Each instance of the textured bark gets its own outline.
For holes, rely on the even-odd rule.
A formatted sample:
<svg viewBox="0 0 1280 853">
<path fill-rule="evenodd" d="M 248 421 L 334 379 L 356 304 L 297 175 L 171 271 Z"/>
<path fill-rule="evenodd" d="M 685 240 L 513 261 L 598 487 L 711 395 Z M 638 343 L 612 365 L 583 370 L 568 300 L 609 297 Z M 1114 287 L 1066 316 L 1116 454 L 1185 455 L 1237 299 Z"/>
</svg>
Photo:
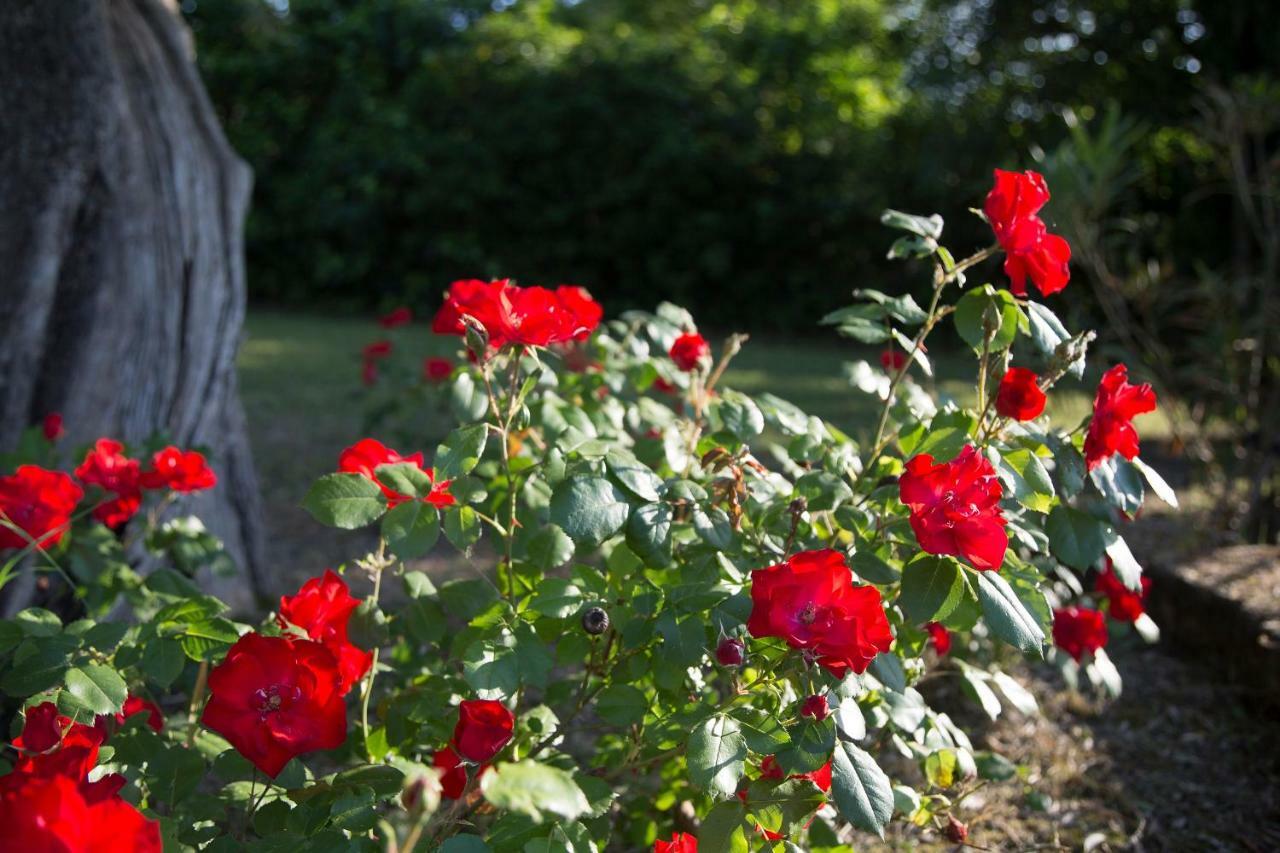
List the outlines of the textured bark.
<svg viewBox="0 0 1280 853">
<path fill-rule="evenodd" d="M 136 443 L 158 434 L 181 446 L 205 446 L 220 480 L 217 489 L 182 501 L 175 511 L 197 513 L 224 544 L 249 579 L 205 579 L 209 589 L 239 609 L 251 605 L 261 550 L 259 498 L 233 366 L 246 302 L 241 228 L 251 188 L 251 171 L 228 146 L 194 66 L 190 36 L 169 0 L 5 0 L 0 6 L 0 373 L 0 447 L 12 448 L 22 430 L 53 410 L 63 412 L 68 433 L 62 447 L 76 446 L 105 435 Z"/>
</svg>

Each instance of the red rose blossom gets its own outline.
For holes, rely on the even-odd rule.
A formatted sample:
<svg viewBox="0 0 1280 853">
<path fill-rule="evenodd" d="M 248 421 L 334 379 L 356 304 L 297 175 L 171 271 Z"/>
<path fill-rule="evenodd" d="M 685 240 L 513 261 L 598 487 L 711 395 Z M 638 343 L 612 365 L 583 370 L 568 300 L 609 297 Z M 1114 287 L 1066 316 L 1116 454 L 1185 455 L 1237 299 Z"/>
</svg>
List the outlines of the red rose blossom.
<svg viewBox="0 0 1280 853">
<path fill-rule="evenodd" d="M 436 481 L 434 469 L 425 467 L 423 454 L 418 452 L 408 456 L 403 456 L 375 439 L 366 438 L 347 448 L 340 454 L 338 467 L 340 472 L 361 474 L 378 484 L 387 498 L 389 508 L 412 499 L 395 491 L 377 478 L 376 469 L 380 464 L 412 463 L 426 474 L 433 484 L 431 491 L 424 500 L 439 509 L 454 505 L 457 501 L 448 490 L 452 480 Z"/>
<path fill-rule="evenodd" d="M 1052 634 L 1055 644 L 1074 659 L 1079 662 L 1086 653 L 1091 654 L 1105 646 L 1108 638 L 1104 614 L 1098 610 L 1074 606 L 1063 609 L 1054 609 L 1053 616 Z"/>
<path fill-rule="evenodd" d="M 747 627 L 753 637 L 778 637 L 794 648 L 812 650 L 820 664 L 839 677 L 848 669 L 862 674 L 878 652 L 888 651 L 893 639 L 878 590 L 872 586 L 853 587 L 851 574 L 841 554 L 832 549 L 798 553 L 782 563 L 751 572 L 752 609 Z"/>
<path fill-rule="evenodd" d="M 1006 372 L 999 385 L 994 405 L 999 415 L 1021 421 L 1033 420 L 1043 412 L 1047 399 L 1045 393 L 1039 388 L 1037 375 L 1029 369 L 1014 366 Z"/>
<path fill-rule="evenodd" d="M 380 318 L 379 322 L 382 327 L 388 329 L 393 329 L 405 326 L 412 322 L 412 312 L 407 306 L 400 306 Z"/>
<path fill-rule="evenodd" d="M 443 797 L 456 800 L 462 796 L 467 782 L 467 769 L 458 755 L 450 746 L 435 752 L 433 756 L 433 766 L 440 770 L 441 793 Z"/>
<path fill-rule="evenodd" d="M 453 374 L 454 364 L 451 360 L 441 357 L 427 357 L 423 363 L 423 376 L 426 381 L 436 383 L 446 380 Z"/>
<path fill-rule="evenodd" d="M 502 703 L 494 700 L 463 700 L 459 706 L 459 719 L 453 734 L 451 745 L 461 757 L 478 764 L 486 763 L 499 753 L 511 739 L 514 726 L 514 716 Z"/>
<path fill-rule="evenodd" d="M 800 714 L 804 717 L 809 717 L 819 721 L 825 720 L 829 716 L 830 710 L 827 698 L 825 696 L 816 694 L 808 697 L 804 702 L 801 708 Z"/>
<path fill-rule="evenodd" d="M 47 440 L 51 442 L 56 442 L 64 436 L 65 431 L 62 414 L 56 412 L 51 412 L 45 416 L 42 422 L 42 433 Z"/>
<path fill-rule="evenodd" d="M 154 731 L 158 733 L 162 731 L 164 726 L 164 717 L 160 708 L 155 703 L 137 696 L 129 695 L 123 705 L 122 713 L 116 716 L 121 724 L 128 718 L 137 714 L 147 714 L 146 724 Z"/>
<path fill-rule="evenodd" d="M 978 570 L 999 569 L 1008 545 L 1004 518 L 999 506 L 1002 490 L 995 471 L 990 462 L 972 445 L 967 445 L 952 462 L 935 464 L 932 455 L 922 453 L 909 460 L 899 480 L 900 500 L 910 508 L 910 523 L 921 549 L 931 554 L 961 556 Z"/>
<path fill-rule="evenodd" d="M 554 344 L 586 339 L 599 323 L 603 311 L 586 290 L 578 287 L 562 286 L 554 292 L 542 287 L 518 287 L 502 279 L 486 283 L 478 280 L 455 281 L 450 287 L 443 305 L 433 320 L 432 329 L 438 334 L 466 335 L 462 316 L 468 316 L 484 326 L 491 347 L 498 348 L 508 345 L 545 347 Z"/>
<path fill-rule="evenodd" d="M 889 346 L 882 351 L 879 358 L 882 366 L 886 371 L 895 372 L 899 371 L 907 365 L 909 357 L 907 353 L 893 346 Z"/>
<path fill-rule="evenodd" d="M 368 671 L 372 663 L 372 653 L 356 646 L 348 639 L 348 624 L 351 615 L 361 602 L 351 595 L 345 581 L 331 570 L 326 570 L 323 577 L 309 579 L 294 596 L 281 596 L 278 620 L 283 628 L 288 623 L 302 629 L 310 639 L 324 645 L 337 660 L 341 682 L 341 692 L 344 696 Z"/>
<path fill-rule="evenodd" d="M 140 509 L 142 500 L 140 462 L 123 454 L 124 444 L 108 438 L 100 438 L 87 453 L 82 463 L 74 471 L 76 478 L 86 485 L 96 485 L 116 497 L 100 503 L 93 510 L 92 516 L 113 530 L 128 522 Z"/>
<path fill-rule="evenodd" d="M 937 655 L 942 656 L 948 654 L 952 644 L 951 633 L 944 626 L 937 622 L 930 622 L 924 627 L 929 636 L 929 641 L 934 650 Z"/>
<path fill-rule="evenodd" d="M 1096 591 L 1107 599 L 1109 615 L 1115 620 L 1125 622 L 1135 622 L 1145 611 L 1145 601 L 1151 586 L 1151 579 L 1143 575 L 1140 579 L 1141 592 L 1136 592 L 1127 588 L 1115 573 L 1110 557 L 1106 561 L 1106 570 L 1098 575 L 1095 584 Z"/>
<path fill-rule="evenodd" d="M 203 454 L 195 450 L 184 451 L 172 445 L 154 453 L 149 465 L 141 472 L 141 483 L 147 489 L 167 489 L 173 491 L 187 493 L 213 488 L 217 482 L 216 474 L 208 464 Z"/>
<path fill-rule="evenodd" d="M 26 537 L 5 525 L 0 525 L 0 548 L 26 548 L 31 538 L 39 548 L 47 548 L 60 542 L 70 524 L 72 515 L 84 492 L 67 474 L 33 465 L 20 465 L 14 474 L 0 478 L 0 518 L 24 531 Z"/>
<path fill-rule="evenodd" d="M 226 738 L 245 758 L 274 779 L 292 758 L 310 751 L 336 749 L 346 740 L 347 722 L 337 662 L 329 651 L 317 642 L 249 633 L 239 639 L 228 652 L 224 661 L 210 672 L 208 682 L 210 697 L 202 714 L 202 724 Z"/>
<path fill-rule="evenodd" d="M 697 853 L 698 847 L 698 842 L 696 837 L 688 833 L 682 832 L 677 832 L 672 835 L 671 841 L 655 840 L 654 847 L 654 853 Z"/>
<path fill-rule="evenodd" d="M 745 660 L 745 645 L 741 639 L 726 637 L 718 643 L 715 653 L 716 659 L 719 664 L 726 667 L 733 667 L 742 665 Z"/>
<path fill-rule="evenodd" d="M 1117 453 L 1132 461 L 1139 453 L 1139 437 L 1131 421 L 1138 415 L 1155 411 L 1157 404 L 1156 395 L 1149 384 L 1132 385 L 1127 382 L 1127 366 L 1120 364 L 1113 367 L 1103 375 L 1096 393 L 1092 416 L 1084 444 L 1084 454 L 1089 471 Z"/>
<path fill-rule="evenodd" d="M 1016 295 L 1025 296 L 1027 278 L 1046 297 L 1066 287 L 1069 280 L 1070 247 L 1062 237 L 1048 234 L 1045 224 L 1037 214 L 1050 197 L 1044 178 L 1034 171 L 1018 173 L 995 169 L 995 184 L 985 199 L 984 210 L 999 243 L 1006 254 L 1004 268 L 1011 281 L 1011 290 Z"/>
<path fill-rule="evenodd" d="M 711 354 L 709 343 L 698 333 L 685 333 L 676 338 L 669 351 L 669 356 L 679 369 L 686 372 L 694 371 L 705 361 L 709 361 Z"/>
<path fill-rule="evenodd" d="M 16 851 L 49 851 L 53 853 L 160 853 L 162 847 L 159 822 L 146 819 L 133 805 L 105 789 L 84 785 L 65 775 L 31 776 L 14 772 L 3 778 L 5 784 L 0 784 L 0 817 L 5 849 Z"/>
</svg>

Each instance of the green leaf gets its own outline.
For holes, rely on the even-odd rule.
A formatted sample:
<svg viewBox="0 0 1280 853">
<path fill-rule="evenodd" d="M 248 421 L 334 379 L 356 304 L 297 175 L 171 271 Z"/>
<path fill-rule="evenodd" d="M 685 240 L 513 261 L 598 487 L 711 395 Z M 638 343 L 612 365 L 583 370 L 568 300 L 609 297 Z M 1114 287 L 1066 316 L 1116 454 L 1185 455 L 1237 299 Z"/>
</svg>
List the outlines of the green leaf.
<svg viewBox="0 0 1280 853">
<path fill-rule="evenodd" d="M 550 519 L 568 534 L 579 546 L 594 547 L 616 534 L 624 527 L 631 510 L 625 494 L 609 480 L 597 477 L 581 476 L 565 480 L 556 487 L 550 500 Z"/>
<path fill-rule="evenodd" d="M 835 743 L 835 720 L 828 719 L 821 722 L 804 718 L 799 723 L 790 726 L 788 731 L 790 743 L 776 753 L 776 759 L 780 767 L 787 773 L 805 773 L 818 770 L 828 761 Z"/>
<path fill-rule="evenodd" d="M 851 557 L 850 562 L 853 572 L 859 577 L 872 583 L 881 584 L 888 584 L 896 582 L 900 579 L 900 571 L 878 556 L 874 552 L 860 550 Z"/>
<path fill-rule="evenodd" d="M 752 399 L 738 392 L 726 391 L 717 404 L 715 411 L 725 429 L 742 441 L 749 441 L 762 433 L 764 429 L 764 416 L 760 409 Z"/>
<path fill-rule="evenodd" d="M 966 692 L 978 703 L 989 718 L 994 722 L 1002 712 L 1002 707 L 996 694 L 986 682 L 983 674 L 971 667 L 961 667 L 962 684 Z"/>
<path fill-rule="evenodd" d="M 1050 512 L 1045 527 L 1052 552 L 1062 562 L 1076 569 L 1085 570 L 1097 563 L 1104 553 L 1108 540 L 1109 525 L 1093 516 L 1065 505 L 1059 505 Z"/>
<path fill-rule="evenodd" d="M 468 474 L 473 470 L 483 455 L 487 441 L 489 429 L 485 423 L 455 429 L 448 437 L 443 445 L 438 449 L 434 460 L 437 479 L 451 479 Z"/>
<path fill-rule="evenodd" d="M 871 755 L 849 742 L 841 740 L 837 744 L 832 759 L 832 795 L 839 814 L 856 827 L 883 837 L 884 830 L 893 813 L 894 799 L 890 781 Z"/>
<path fill-rule="evenodd" d="M 109 715 L 120 712 L 128 693 L 126 683 L 114 669 L 104 665 L 89 663 L 68 670 L 65 676 L 66 689 L 77 701 L 81 706 L 95 714 Z"/>
<path fill-rule="evenodd" d="M 978 573 L 978 592 L 986 624 L 995 636 L 1026 653 L 1042 654 L 1042 649 L 1045 639 L 1044 634 L 1038 623 L 1004 578 L 997 571 L 982 571 Z"/>
<path fill-rule="evenodd" d="M 463 552 L 468 552 L 480 539 L 483 533 L 483 525 L 476 512 L 471 506 L 458 506 L 443 511 L 443 525 L 445 536 L 454 547 Z"/>
<path fill-rule="evenodd" d="M 984 316 L 990 309 L 1000 321 L 988 346 L 992 353 L 1010 347 L 1016 336 L 1018 327 L 1019 311 L 1013 296 L 1007 291 L 993 289 L 990 284 L 967 291 L 957 303 L 954 315 L 957 330 L 963 339 L 977 351 L 981 351 L 986 334 L 984 327 Z"/>
<path fill-rule="evenodd" d="M 728 515 L 723 509 L 716 507 L 705 510 L 699 506 L 694 506 L 692 514 L 692 518 L 695 531 L 702 540 L 713 548 L 720 551 L 727 551 L 731 549 L 734 543 L 734 535 L 732 525 Z"/>
<path fill-rule="evenodd" d="M 698 846 L 698 853 L 747 853 L 750 849 L 750 840 L 754 835 L 754 828 L 747 824 L 745 805 L 735 798 L 716 803 L 703 820 L 697 836 Z"/>
<path fill-rule="evenodd" d="M 723 799 L 734 795 L 744 770 L 744 763 L 748 753 L 747 746 L 737 721 L 725 714 L 717 714 L 695 728 L 688 741 L 687 756 L 690 781 L 716 798 Z"/>
<path fill-rule="evenodd" d="M 1123 538 L 1109 530 L 1108 542 L 1105 553 L 1111 558 L 1113 570 L 1123 585 L 1133 591 L 1138 592 L 1141 588 L 1141 581 L 1142 569 Z"/>
<path fill-rule="evenodd" d="M 492 849 L 482 838 L 476 835 L 463 833 L 451 836 L 444 841 L 440 848 L 441 853 L 490 853 Z"/>
<path fill-rule="evenodd" d="M 356 529 L 367 525 L 378 519 L 386 509 L 386 500 L 379 486 L 371 480 L 359 474 L 349 473 L 336 473 L 322 476 L 312 485 L 303 501 L 303 507 L 318 521 L 329 526 L 345 529 Z"/>
<path fill-rule="evenodd" d="M 21 630 L 24 635 L 30 637 L 50 637 L 61 633 L 63 629 L 61 619 L 51 611 L 36 607 L 31 607 L 21 611 L 14 616 L 13 621 Z"/>
<path fill-rule="evenodd" d="M 547 524 L 531 537 L 526 547 L 527 557 L 530 563 L 544 572 L 568 562 L 574 555 L 574 543 L 560 527 L 554 524 Z"/>
<path fill-rule="evenodd" d="M 626 490 L 641 500 L 648 502 L 654 502 L 660 499 L 659 491 L 663 484 L 662 479 L 651 470 L 637 460 L 611 450 L 606 456 L 606 463 L 610 472 Z"/>
<path fill-rule="evenodd" d="M 551 618 L 562 619 L 573 615 L 581 609 L 584 602 L 583 592 L 574 582 L 563 578 L 545 578 L 537 585 L 535 593 L 529 604 L 529 609 L 535 612 Z M 565 542 L 569 541 L 566 535 Z"/>
<path fill-rule="evenodd" d="M 673 511 L 671 505 L 664 502 L 647 504 L 636 508 L 629 517 L 626 528 L 626 541 L 629 548 L 647 565 L 658 567 L 666 566 L 671 562 Z"/>
<path fill-rule="evenodd" d="M 1032 340 L 1039 352 L 1044 355 L 1051 356 L 1060 344 L 1070 339 L 1071 335 L 1055 314 L 1044 305 L 1028 300 L 1025 305 Z"/>
<path fill-rule="evenodd" d="M 1176 493 L 1156 470 L 1149 466 L 1140 457 L 1135 457 L 1132 461 L 1132 465 L 1138 469 L 1145 477 L 1152 490 L 1160 499 L 1173 508 L 1178 508 L 1178 499 Z"/>
<path fill-rule="evenodd" d="M 499 763 L 492 771 L 481 776 L 481 787 L 485 800 L 496 807 L 524 815 L 539 823 L 544 822 L 550 815 L 572 821 L 590 810 L 590 804 L 571 774 L 559 768 L 537 763 L 531 760 L 524 760 L 517 763 Z"/>
<path fill-rule="evenodd" d="M 852 499 L 853 495 L 851 488 L 842 478 L 825 471 L 813 471 L 802 476 L 796 481 L 795 490 L 798 495 L 805 498 L 809 511 L 817 511 L 834 510 L 842 504 Z"/>
<path fill-rule="evenodd" d="M 479 640 L 468 646 L 462 656 L 465 680 L 481 699 L 504 700 L 515 695 L 520 685 L 519 662 L 513 649 L 492 640 Z"/>
<path fill-rule="evenodd" d="M 401 770 L 387 765 L 377 764 L 366 764 L 344 770 L 336 774 L 331 784 L 335 787 L 347 786 L 352 787 L 361 786 L 370 788 L 379 796 L 391 796 L 399 793 L 403 785 L 405 775 Z"/>
<path fill-rule="evenodd" d="M 402 559 L 412 559 L 425 556 L 438 540 L 440 529 L 439 513 L 435 506 L 420 500 L 408 500 L 389 510 L 383 518 L 381 526 L 382 535 L 393 554 Z"/>
<path fill-rule="evenodd" d="M 69 664 L 68 657 L 78 648 L 78 641 L 72 637 L 58 635 L 51 637 L 26 639 L 15 648 L 6 670 L 0 677 L 0 691 L 15 697 L 24 697 L 46 690 L 62 680 Z"/>
<path fill-rule="evenodd" d="M 398 494 L 413 498 L 425 498 L 430 494 L 434 486 L 431 476 L 414 462 L 397 462 L 378 465 L 375 469 L 375 474 L 379 482 Z"/>
<path fill-rule="evenodd" d="M 1021 503 L 1036 512 L 1045 513 L 1050 510 L 1055 493 L 1052 481 L 1047 470 L 1037 455 L 1026 449 L 1019 449 L 1006 454 L 1002 459 L 1014 474 L 1014 497 Z"/>
<path fill-rule="evenodd" d="M 181 644 L 173 639 L 156 637 L 146 642 L 145 653 L 140 657 L 139 665 L 146 677 L 161 688 L 167 688 L 182 672 L 186 659 Z"/>
<path fill-rule="evenodd" d="M 937 462 L 951 461 L 969 443 L 970 435 L 977 425 L 977 419 L 968 413 L 961 411 L 939 413 L 930 422 L 927 434 L 917 447 L 912 451 L 912 455 L 927 453 L 934 457 Z"/>
<path fill-rule="evenodd" d="M 963 569 L 951 558 L 922 554 L 907 564 L 903 570 L 900 596 L 898 602 L 910 620 L 917 624 L 942 620 L 961 602 L 965 580 Z"/>
<path fill-rule="evenodd" d="M 630 726 L 642 721 L 648 709 L 648 701 L 642 690 L 627 684 L 613 684 L 601 691 L 596 700 L 596 708 L 598 715 L 607 722 L 617 726 Z"/>
<path fill-rule="evenodd" d="M 220 617 L 186 625 L 178 639 L 184 652 L 190 658 L 198 662 L 210 660 L 239 639 L 239 634 L 234 624 L 228 620 Z"/>
<path fill-rule="evenodd" d="M 918 236 L 928 238 L 936 241 L 940 238 L 944 225 L 944 220 L 939 214 L 933 214 L 927 217 L 919 215 L 909 214 L 892 209 L 886 209 L 881 215 L 880 222 L 891 228 L 907 231 Z"/>
<path fill-rule="evenodd" d="M 1142 505 L 1144 498 L 1143 480 L 1136 467 L 1117 455 L 1100 463 L 1089 472 L 1090 479 L 1106 501 L 1128 515 L 1133 515 Z"/>
<path fill-rule="evenodd" d="M 826 798 L 816 784 L 807 779 L 758 779 L 750 784 L 746 801 L 750 812 L 761 826 L 786 837 L 803 831 L 813 813 L 826 802 Z"/>
</svg>

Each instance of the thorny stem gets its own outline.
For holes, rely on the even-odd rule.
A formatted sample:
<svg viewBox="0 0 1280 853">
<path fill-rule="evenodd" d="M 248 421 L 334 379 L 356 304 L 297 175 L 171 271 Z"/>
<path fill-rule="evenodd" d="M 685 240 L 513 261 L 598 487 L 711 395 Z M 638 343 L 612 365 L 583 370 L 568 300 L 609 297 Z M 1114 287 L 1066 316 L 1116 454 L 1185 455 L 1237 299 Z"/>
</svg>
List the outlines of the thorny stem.
<svg viewBox="0 0 1280 853">
<path fill-rule="evenodd" d="M 375 647 L 372 653 L 371 665 L 366 676 L 362 693 L 361 710 L 361 720 L 366 754 L 371 764 L 375 761 L 369 745 L 369 734 L 368 711 L 379 659 L 380 649 Z M 377 554 L 372 565 L 374 580 L 374 586 L 372 594 L 372 600 L 376 609 L 379 601 L 382 576 L 389 563 L 386 557 L 386 541 L 380 537 Z"/>
</svg>

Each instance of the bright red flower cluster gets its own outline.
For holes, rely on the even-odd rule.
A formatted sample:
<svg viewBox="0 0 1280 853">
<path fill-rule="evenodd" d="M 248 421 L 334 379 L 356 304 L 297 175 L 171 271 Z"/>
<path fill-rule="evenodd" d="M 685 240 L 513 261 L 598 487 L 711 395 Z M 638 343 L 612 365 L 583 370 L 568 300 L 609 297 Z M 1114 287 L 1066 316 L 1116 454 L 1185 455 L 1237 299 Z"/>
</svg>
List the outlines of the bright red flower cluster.
<svg viewBox="0 0 1280 853">
<path fill-rule="evenodd" d="M 162 849 L 159 823 L 147 819 L 118 793 L 127 780 L 118 774 L 109 774 L 92 783 L 86 778 L 97 762 L 98 752 L 105 735 L 97 727 L 80 724 L 58 714 L 54 703 L 48 702 L 27 709 L 23 732 L 12 744 L 20 753 L 12 772 L 0 778 L 0 825 L 7 849 L 38 851 L 137 851 L 157 853 Z"/>
<path fill-rule="evenodd" d="M 675 339 L 669 351 L 669 356 L 680 370 L 686 372 L 692 372 L 711 359 L 710 346 L 703 336 L 695 332 L 689 332 L 681 335 Z"/>
<path fill-rule="evenodd" d="M 1078 662 L 1087 654 L 1092 654 L 1106 645 L 1108 637 L 1104 614 L 1100 610 L 1072 606 L 1067 608 L 1054 610 L 1052 633 L 1055 644 Z"/>
<path fill-rule="evenodd" d="M 752 609 L 747 626 L 753 637 L 775 637 L 785 640 L 791 647 L 810 651 L 819 663 L 839 678 L 847 669 L 862 674 L 877 653 L 888 651 L 893 639 L 879 592 L 874 586 L 853 587 L 851 574 L 841 554 L 831 549 L 798 553 L 782 563 L 751 572 Z"/>
<path fill-rule="evenodd" d="M 1046 395 L 1038 385 L 1038 376 L 1031 370 L 1019 367 L 1013 367 L 1008 370 L 1002 378 L 998 388 L 995 403 L 996 410 L 999 415 L 1021 421 L 1033 420 L 1043 412 L 1047 401 Z"/>
<path fill-rule="evenodd" d="M 48 470 L 34 465 L 22 465 L 11 475 L 0 478 L 0 518 L 20 529 L 22 533 L 0 524 L 0 549 L 26 547 L 32 540 L 44 549 L 59 543 L 70 525 L 72 513 L 83 496 L 83 491 L 66 473 Z"/>
<path fill-rule="evenodd" d="M 518 287 L 506 279 L 491 281 L 463 280 L 453 282 L 440 309 L 433 320 L 432 329 L 439 334 L 465 336 L 464 316 L 469 316 L 485 328 L 491 347 L 501 348 L 507 345 L 544 347 L 570 341 L 587 339 L 603 318 L 603 309 L 583 287 L 561 286 L 553 291 L 542 287 Z"/>
<path fill-rule="evenodd" d="M 994 173 L 995 182 L 984 203 L 984 211 L 999 243 L 1006 254 L 1004 269 L 1011 281 L 1011 290 L 1016 295 L 1025 296 L 1027 278 L 1046 297 L 1066 287 L 1070 278 L 1069 262 L 1071 254 L 1070 247 L 1062 237 L 1048 233 L 1045 223 L 1037 214 L 1051 198 L 1044 178 L 1033 170 L 1019 173 L 996 169 Z"/>
<path fill-rule="evenodd" d="M 95 506 L 92 516 L 114 530 L 129 521 L 140 510 L 144 489 L 191 492 L 209 489 L 216 485 L 216 476 L 201 453 L 170 446 L 156 452 L 145 467 L 138 460 L 128 457 L 121 442 L 107 438 L 100 438 L 87 453 L 81 465 L 75 469 L 75 475 L 82 483 L 99 487 L 113 497 Z"/>
<path fill-rule="evenodd" d="M 922 453 L 909 460 L 899 480 L 900 500 L 910 508 L 910 524 L 922 549 L 931 554 L 960 556 L 978 570 L 999 569 L 1008 546 L 1005 520 L 999 505 L 1002 489 L 992 464 L 973 445 L 967 445 L 952 462 L 935 464 L 932 455 Z"/>
<path fill-rule="evenodd" d="M 423 454 L 418 452 L 408 456 L 403 456 L 375 439 L 366 438 L 347 448 L 339 455 L 339 472 L 361 474 L 379 485 L 391 507 L 412 499 L 393 490 L 376 476 L 377 467 L 384 464 L 411 463 L 426 474 L 433 484 L 429 494 L 423 500 L 440 509 L 454 505 L 457 499 L 448 491 L 452 480 L 436 481 L 434 469 L 425 467 Z"/>
<path fill-rule="evenodd" d="M 275 778 L 292 758 L 307 752 L 337 748 L 346 740 L 347 724 L 339 662 L 325 646 L 315 641 L 248 633 L 230 648 L 224 660 L 210 672 L 208 681 L 210 696 L 202 714 L 202 724 L 225 737 L 241 754 L 270 777 Z"/>
<path fill-rule="evenodd" d="M 1107 557 L 1106 570 L 1098 575 L 1095 584 L 1096 591 L 1107 599 L 1108 613 L 1115 620 L 1125 622 L 1135 622 L 1145 611 L 1145 601 L 1151 587 L 1151 580 L 1144 576 L 1140 578 L 1141 591 L 1136 592 L 1127 588 L 1115 573 L 1111 559 Z"/>
<path fill-rule="evenodd" d="M 819 769 L 806 773 L 801 773 L 786 775 L 774 756 L 770 755 L 763 759 L 760 766 L 760 778 L 774 780 L 790 779 L 795 780 L 807 780 L 813 783 L 825 793 L 830 791 L 832 783 L 832 774 L 831 765 L 829 761 Z M 782 840 L 784 836 L 779 833 L 767 829 L 757 824 L 757 831 L 769 841 L 775 841 Z M 744 803 L 748 803 L 748 789 L 744 787 L 737 792 L 738 797 Z"/>
<path fill-rule="evenodd" d="M 1087 467 L 1091 470 L 1117 453 L 1130 460 L 1139 454 L 1139 437 L 1131 421 L 1138 415 L 1153 412 L 1157 405 L 1156 394 L 1149 384 L 1131 385 L 1127 380 L 1127 367 L 1122 364 L 1113 367 L 1103 375 L 1096 393 L 1092 416 L 1084 444 L 1084 451 Z"/>
<path fill-rule="evenodd" d="M 368 671 L 372 663 L 372 652 L 363 650 L 352 643 L 348 636 L 348 625 L 351 616 L 360 604 L 360 600 L 352 596 L 345 581 L 331 570 L 326 570 L 323 577 L 309 579 L 294 596 L 281 596 L 278 620 L 282 628 L 292 625 L 302 630 L 308 638 L 323 645 L 334 657 L 338 664 L 341 694 L 345 695 Z"/>
<path fill-rule="evenodd" d="M 656 840 L 654 846 L 654 853 L 698 853 L 698 842 L 696 837 L 688 833 L 682 832 L 675 832 L 669 841 Z"/>
</svg>

